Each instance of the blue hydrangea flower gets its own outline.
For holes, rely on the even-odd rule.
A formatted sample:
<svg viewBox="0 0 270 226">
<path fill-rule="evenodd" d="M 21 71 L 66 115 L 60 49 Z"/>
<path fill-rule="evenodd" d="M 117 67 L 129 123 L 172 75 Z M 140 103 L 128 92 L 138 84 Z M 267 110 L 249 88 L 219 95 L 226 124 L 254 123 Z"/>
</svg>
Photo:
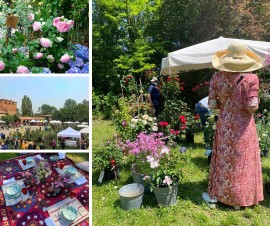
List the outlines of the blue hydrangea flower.
<svg viewBox="0 0 270 226">
<path fill-rule="evenodd" d="M 81 71 L 83 72 L 81 73 L 89 73 L 89 63 L 87 62 L 83 67 Z"/>
<path fill-rule="evenodd" d="M 50 74 L 51 72 L 49 68 L 47 68 L 43 67 L 43 74 Z"/>
<path fill-rule="evenodd" d="M 75 67 L 82 68 L 84 65 L 83 59 L 76 57 L 76 61 L 70 61 L 69 64 L 70 68 Z"/>
<path fill-rule="evenodd" d="M 80 49 L 76 49 L 75 52 L 75 56 L 84 60 L 85 61 L 89 61 L 89 49 L 85 46 L 80 45 L 82 44 L 76 44 L 76 46 Z"/>
<path fill-rule="evenodd" d="M 76 67 L 73 67 L 71 68 L 67 71 L 64 73 L 69 74 L 75 74 L 82 73 L 80 68 Z"/>
</svg>

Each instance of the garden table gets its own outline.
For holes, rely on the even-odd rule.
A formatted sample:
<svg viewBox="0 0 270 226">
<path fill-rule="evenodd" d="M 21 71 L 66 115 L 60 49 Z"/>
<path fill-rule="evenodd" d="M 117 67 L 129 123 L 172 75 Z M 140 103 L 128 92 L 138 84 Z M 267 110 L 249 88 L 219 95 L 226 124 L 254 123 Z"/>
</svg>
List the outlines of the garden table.
<svg viewBox="0 0 270 226">
<path fill-rule="evenodd" d="M 2 188 L 3 182 L 13 178 L 17 181 L 23 181 L 22 172 L 24 171 L 19 161 L 26 158 L 28 156 L 34 156 L 38 154 L 28 154 L 15 158 L 0 162 L 0 226 L 47 226 L 52 226 L 77 225 L 84 226 L 89 225 L 88 210 L 89 212 L 89 178 L 88 174 L 76 167 L 76 166 L 72 160 L 66 157 L 63 159 L 55 162 L 49 161 L 49 154 L 39 154 L 43 158 L 48 160 L 52 173 L 47 179 L 46 183 L 35 184 L 31 185 L 25 185 L 29 194 L 29 198 L 23 201 L 21 201 L 13 205 L 6 205 L 5 195 Z M 59 175 L 58 170 L 61 163 L 75 167 L 86 179 L 86 183 L 79 185 L 73 182 L 63 188 L 59 194 L 55 194 L 50 188 L 51 184 Z M 72 225 L 62 221 L 58 213 L 61 207 L 66 206 L 66 205 L 75 206 L 78 208 L 79 212 L 78 218 Z M 33 170 L 34 168 L 26 169 L 34 174 Z"/>
</svg>

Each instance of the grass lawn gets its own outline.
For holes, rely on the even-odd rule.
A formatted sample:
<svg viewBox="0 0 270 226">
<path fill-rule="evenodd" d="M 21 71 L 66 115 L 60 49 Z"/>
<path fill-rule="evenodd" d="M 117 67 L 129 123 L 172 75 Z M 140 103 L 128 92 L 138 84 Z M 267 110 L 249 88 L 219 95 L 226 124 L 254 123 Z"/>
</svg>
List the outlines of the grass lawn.
<svg viewBox="0 0 270 226">
<path fill-rule="evenodd" d="M 195 135 L 195 145 L 182 144 L 189 147 L 185 154 L 187 160 L 183 169 L 183 180 L 179 183 L 178 200 L 177 205 L 172 207 L 158 207 L 153 193 L 148 192 L 144 195 L 142 209 L 126 211 L 120 207 L 120 202 L 118 194 L 118 190 L 125 185 L 133 182 L 130 170 L 128 165 L 124 165 L 120 170 L 121 179 L 117 182 L 114 181 L 106 182 L 101 185 L 97 183 L 99 172 L 93 172 L 92 204 L 93 208 L 93 226 L 104 225 L 160 225 L 181 225 L 185 226 L 190 225 L 209 226 L 214 225 L 219 226 L 244 225 L 261 226 L 270 225 L 270 195 L 265 192 L 265 199 L 259 206 L 246 208 L 239 211 L 235 211 L 230 207 L 220 204 L 217 209 L 212 210 L 208 208 L 201 198 L 201 193 L 207 190 L 209 167 L 206 156 L 204 156 L 204 147 L 202 134 Z M 110 121 L 93 120 L 93 152 L 101 141 L 114 135 L 115 130 Z M 263 158 L 262 161 L 264 182 L 270 180 L 270 158 Z"/>
</svg>

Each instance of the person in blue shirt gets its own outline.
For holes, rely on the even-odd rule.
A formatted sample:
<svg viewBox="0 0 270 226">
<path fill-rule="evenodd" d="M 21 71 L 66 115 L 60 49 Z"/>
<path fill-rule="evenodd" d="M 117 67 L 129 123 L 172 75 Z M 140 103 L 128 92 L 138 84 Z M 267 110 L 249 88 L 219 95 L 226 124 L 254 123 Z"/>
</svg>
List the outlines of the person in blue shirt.
<svg viewBox="0 0 270 226">
<path fill-rule="evenodd" d="M 158 83 L 158 79 L 155 77 L 153 77 L 150 81 L 150 86 L 148 88 L 148 92 L 150 97 L 149 99 L 153 106 L 155 110 L 155 114 L 154 112 L 155 117 L 159 117 L 158 116 L 160 112 L 160 91 L 158 87 L 157 88 Z"/>
</svg>

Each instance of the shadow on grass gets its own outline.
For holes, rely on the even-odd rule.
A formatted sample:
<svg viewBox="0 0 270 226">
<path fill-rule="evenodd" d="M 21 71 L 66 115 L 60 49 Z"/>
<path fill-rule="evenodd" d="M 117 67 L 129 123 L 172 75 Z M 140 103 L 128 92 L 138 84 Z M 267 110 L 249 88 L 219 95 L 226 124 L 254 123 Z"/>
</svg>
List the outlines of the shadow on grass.
<svg viewBox="0 0 270 226">
<path fill-rule="evenodd" d="M 209 162 L 208 164 L 208 160 L 206 156 L 201 157 L 203 156 L 199 157 L 193 157 L 191 158 L 191 162 L 192 162 L 200 169 L 204 170 L 210 167 Z"/>
</svg>

